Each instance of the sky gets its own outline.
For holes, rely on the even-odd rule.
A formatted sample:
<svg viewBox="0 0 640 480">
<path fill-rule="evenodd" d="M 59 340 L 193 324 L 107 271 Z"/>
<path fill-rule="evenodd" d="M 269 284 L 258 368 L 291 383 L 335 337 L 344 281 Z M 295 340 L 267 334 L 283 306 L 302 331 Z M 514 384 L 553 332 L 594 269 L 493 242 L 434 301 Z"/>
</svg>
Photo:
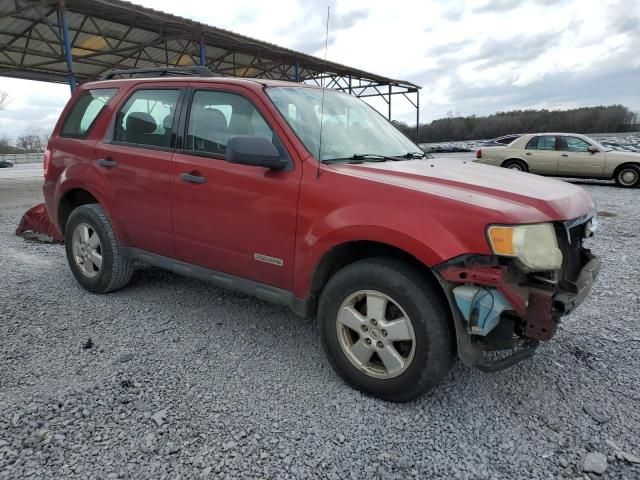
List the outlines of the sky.
<svg viewBox="0 0 640 480">
<path fill-rule="evenodd" d="M 323 57 L 327 6 L 331 9 L 327 55 L 330 60 L 389 77 L 411 81 L 421 86 L 421 123 L 450 115 L 486 115 L 500 111 L 531 108 L 562 109 L 583 106 L 623 104 L 640 113 L 640 1 L 634 0 L 370 0 L 363 2 L 340 0 L 235 0 L 220 8 L 205 8 L 215 3 L 201 0 L 133 0 L 137 3 L 314 55 Z M 0 90 L 9 91 L 11 101 L 7 110 L 0 113 L 0 135 L 12 138 L 31 130 L 51 130 L 70 94 L 68 86 L 11 79 L 0 77 Z M 393 104 L 393 119 L 415 123 L 415 109 L 405 100 L 397 96 Z M 386 112 L 386 105 L 373 102 L 374 106 Z"/>
</svg>

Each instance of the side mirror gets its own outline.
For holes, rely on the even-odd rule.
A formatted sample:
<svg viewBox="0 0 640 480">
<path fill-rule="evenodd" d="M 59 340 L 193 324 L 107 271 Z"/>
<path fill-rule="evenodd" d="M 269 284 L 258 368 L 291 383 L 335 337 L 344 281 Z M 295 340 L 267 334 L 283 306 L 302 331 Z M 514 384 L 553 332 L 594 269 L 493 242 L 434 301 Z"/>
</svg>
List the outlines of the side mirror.
<svg viewBox="0 0 640 480">
<path fill-rule="evenodd" d="M 598 148 L 594 146 L 589 146 L 588 149 L 589 152 L 593 154 L 599 152 Z"/>
<path fill-rule="evenodd" d="M 288 159 L 282 159 L 280 154 L 272 142 L 265 138 L 260 136 L 243 136 L 234 136 L 229 139 L 226 148 L 225 159 L 232 163 L 262 167 L 274 170 L 281 170 L 288 166 Z"/>
</svg>

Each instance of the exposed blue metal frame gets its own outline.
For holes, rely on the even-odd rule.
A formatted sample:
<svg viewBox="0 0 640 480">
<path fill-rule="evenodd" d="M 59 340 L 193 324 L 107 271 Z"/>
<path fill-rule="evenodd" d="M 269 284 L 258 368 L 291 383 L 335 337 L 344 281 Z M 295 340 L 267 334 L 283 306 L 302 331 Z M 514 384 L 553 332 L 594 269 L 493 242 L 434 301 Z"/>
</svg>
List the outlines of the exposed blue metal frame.
<svg viewBox="0 0 640 480">
<path fill-rule="evenodd" d="M 199 58 L 200 66 L 206 66 L 206 65 L 205 44 L 203 35 L 200 37 L 199 50 Z"/>
<path fill-rule="evenodd" d="M 67 80 L 70 87 L 71 93 L 73 93 L 76 87 L 76 81 L 73 72 L 73 62 L 69 37 L 68 25 L 64 8 L 64 4 L 62 2 L 58 8 L 59 25 L 61 26 L 62 34 L 62 44 L 67 70 Z"/>
</svg>

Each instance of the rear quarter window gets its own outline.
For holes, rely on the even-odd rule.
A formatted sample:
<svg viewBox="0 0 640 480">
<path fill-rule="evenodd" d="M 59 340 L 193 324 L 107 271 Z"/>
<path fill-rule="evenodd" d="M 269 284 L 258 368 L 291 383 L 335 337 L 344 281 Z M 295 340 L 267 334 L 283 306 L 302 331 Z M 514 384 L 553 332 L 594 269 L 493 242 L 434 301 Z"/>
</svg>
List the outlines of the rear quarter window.
<svg viewBox="0 0 640 480">
<path fill-rule="evenodd" d="M 81 94 L 65 118 L 61 131 L 61 137 L 83 138 L 87 136 L 91 128 L 100 114 L 117 92 L 117 88 L 109 89 L 94 89 L 88 90 Z"/>
</svg>

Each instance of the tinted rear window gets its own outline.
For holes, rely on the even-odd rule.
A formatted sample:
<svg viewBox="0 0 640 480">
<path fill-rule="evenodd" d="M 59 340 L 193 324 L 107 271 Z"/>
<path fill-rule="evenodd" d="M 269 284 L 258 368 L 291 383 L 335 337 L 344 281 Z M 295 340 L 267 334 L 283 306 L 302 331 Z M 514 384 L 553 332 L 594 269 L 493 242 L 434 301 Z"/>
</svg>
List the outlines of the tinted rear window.
<svg viewBox="0 0 640 480">
<path fill-rule="evenodd" d="M 77 137 L 81 138 L 87 135 L 98 116 L 115 95 L 118 89 L 111 89 L 93 89 L 82 93 L 73 106 L 67 116 L 62 127 L 61 136 L 66 137 Z"/>
<path fill-rule="evenodd" d="M 526 145 L 525 149 L 530 150 L 530 149 L 545 150 L 555 150 L 556 139 L 555 136 L 537 136 L 532 138 Z"/>
<path fill-rule="evenodd" d="M 510 137 L 505 137 L 497 139 L 496 142 L 502 144 L 507 145 L 513 142 L 515 139 L 520 138 L 517 136 L 514 136 Z"/>
</svg>

